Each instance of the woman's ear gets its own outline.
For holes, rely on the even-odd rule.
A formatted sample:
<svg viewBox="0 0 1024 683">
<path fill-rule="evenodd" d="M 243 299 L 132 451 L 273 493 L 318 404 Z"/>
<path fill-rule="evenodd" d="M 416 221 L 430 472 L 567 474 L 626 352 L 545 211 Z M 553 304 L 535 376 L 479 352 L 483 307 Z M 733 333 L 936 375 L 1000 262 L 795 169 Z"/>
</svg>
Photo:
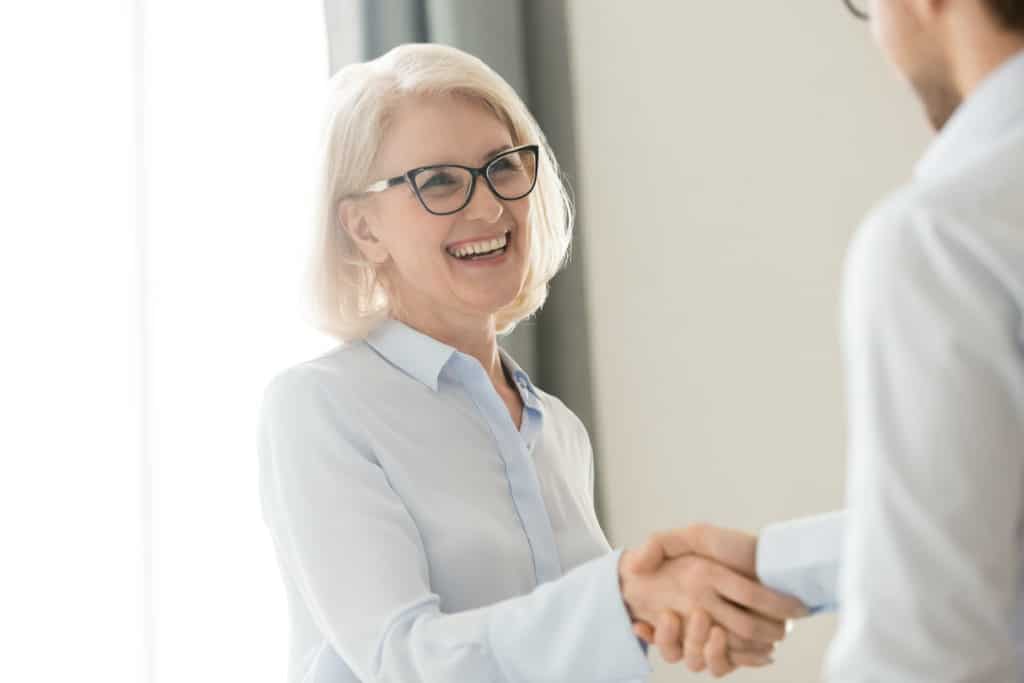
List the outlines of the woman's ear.
<svg viewBox="0 0 1024 683">
<path fill-rule="evenodd" d="M 376 220 L 374 215 L 360 202 L 348 199 L 339 201 L 337 208 L 337 213 L 340 229 L 345 231 L 349 235 L 365 258 L 372 263 L 380 265 L 386 262 L 390 257 L 389 251 L 376 235 L 373 230 Z"/>
</svg>

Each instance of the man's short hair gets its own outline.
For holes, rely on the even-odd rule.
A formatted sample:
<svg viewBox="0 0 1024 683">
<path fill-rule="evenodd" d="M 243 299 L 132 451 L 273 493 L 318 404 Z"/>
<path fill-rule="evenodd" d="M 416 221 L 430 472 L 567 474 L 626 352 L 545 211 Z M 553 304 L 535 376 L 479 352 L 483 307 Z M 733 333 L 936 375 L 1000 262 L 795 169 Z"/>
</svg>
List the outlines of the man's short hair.
<svg viewBox="0 0 1024 683">
<path fill-rule="evenodd" d="M 1012 30 L 1024 33 L 1024 0 L 985 0 L 994 14 L 1003 25 Z"/>
</svg>

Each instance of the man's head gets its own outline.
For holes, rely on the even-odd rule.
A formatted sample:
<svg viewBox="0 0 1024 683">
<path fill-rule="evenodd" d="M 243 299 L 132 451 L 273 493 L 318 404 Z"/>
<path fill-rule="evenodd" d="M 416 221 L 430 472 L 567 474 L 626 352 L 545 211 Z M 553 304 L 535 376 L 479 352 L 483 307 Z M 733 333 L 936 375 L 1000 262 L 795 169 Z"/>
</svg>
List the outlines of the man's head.
<svg viewBox="0 0 1024 683">
<path fill-rule="evenodd" d="M 942 128 L 975 85 L 1012 54 L 1024 48 L 1024 0 L 869 0 L 865 8 L 871 18 L 875 39 L 887 57 L 910 82 L 921 99 L 931 122 L 936 129 Z"/>
</svg>

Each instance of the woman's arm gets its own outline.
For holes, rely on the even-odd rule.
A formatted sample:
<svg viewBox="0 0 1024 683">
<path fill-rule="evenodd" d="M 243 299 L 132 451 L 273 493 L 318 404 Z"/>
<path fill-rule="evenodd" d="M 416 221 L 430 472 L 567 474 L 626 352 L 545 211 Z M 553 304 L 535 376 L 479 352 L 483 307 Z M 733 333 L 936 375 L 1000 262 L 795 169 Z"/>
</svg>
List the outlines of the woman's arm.
<svg viewBox="0 0 1024 683">
<path fill-rule="evenodd" d="M 260 450 L 264 512 L 285 570 L 290 574 L 325 638 L 361 680 L 469 681 L 625 681 L 645 677 L 651 670 L 633 632 L 618 586 L 618 552 L 591 561 L 521 597 L 455 614 L 442 613 L 439 596 L 432 592 L 426 555 L 414 522 L 365 443 L 345 422 L 345 416 L 318 383 L 314 370 L 304 369 L 279 376 L 266 391 L 261 417 Z"/>
</svg>

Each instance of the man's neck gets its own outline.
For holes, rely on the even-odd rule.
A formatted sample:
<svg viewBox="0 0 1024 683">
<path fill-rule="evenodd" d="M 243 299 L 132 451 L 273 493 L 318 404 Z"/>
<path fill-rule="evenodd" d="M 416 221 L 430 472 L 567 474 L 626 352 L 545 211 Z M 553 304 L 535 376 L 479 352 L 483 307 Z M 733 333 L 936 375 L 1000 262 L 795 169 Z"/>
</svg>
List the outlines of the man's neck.
<svg viewBox="0 0 1024 683">
<path fill-rule="evenodd" d="M 993 19 L 986 14 L 982 17 L 973 17 L 969 20 L 951 21 L 948 33 L 948 52 L 955 85 L 964 99 L 971 96 L 980 84 L 1003 65 L 1024 51 L 1024 33 L 1005 30 L 995 25 Z M 978 6 L 965 11 L 988 13 L 985 8 Z M 962 3 L 961 6 L 969 8 L 976 3 Z"/>
</svg>

